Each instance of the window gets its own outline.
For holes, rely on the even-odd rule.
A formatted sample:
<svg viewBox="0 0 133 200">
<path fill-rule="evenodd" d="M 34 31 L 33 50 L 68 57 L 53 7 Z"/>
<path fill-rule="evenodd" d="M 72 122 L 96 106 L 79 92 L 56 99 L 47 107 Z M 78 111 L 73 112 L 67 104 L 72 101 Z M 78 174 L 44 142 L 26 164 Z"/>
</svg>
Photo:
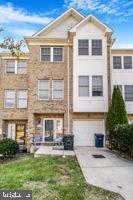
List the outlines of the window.
<svg viewBox="0 0 133 200">
<path fill-rule="evenodd" d="M 27 72 L 27 61 L 23 60 L 18 60 L 17 67 L 17 74 L 26 74 Z"/>
<path fill-rule="evenodd" d="M 53 80 L 53 99 L 63 99 L 64 98 L 63 95 L 64 97 L 63 92 L 63 80 Z"/>
<path fill-rule="evenodd" d="M 124 69 L 132 69 L 132 56 L 124 56 Z"/>
<path fill-rule="evenodd" d="M 113 68 L 116 69 L 121 69 L 122 68 L 121 57 L 122 56 L 113 56 Z"/>
<path fill-rule="evenodd" d="M 125 94 L 125 101 L 133 101 L 133 85 L 126 85 L 124 86 Z"/>
<path fill-rule="evenodd" d="M 39 99 L 45 100 L 49 98 L 49 80 L 40 80 L 39 83 Z"/>
<path fill-rule="evenodd" d="M 15 91 L 13 90 L 5 90 L 5 94 L 4 99 L 5 97 L 4 102 L 5 109 L 6 108 L 14 108 L 15 106 Z"/>
<path fill-rule="evenodd" d="M 85 39 L 82 39 L 78 40 L 78 55 L 89 55 L 89 40 Z"/>
<path fill-rule="evenodd" d="M 9 74 L 26 74 L 27 72 L 27 61 L 25 60 L 7 60 L 6 63 L 6 73 Z"/>
<path fill-rule="evenodd" d="M 19 91 L 18 92 L 18 98 L 17 107 L 20 108 L 27 108 L 27 90 L 21 90 Z"/>
<path fill-rule="evenodd" d="M 62 61 L 63 59 L 63 48 L 61 47 L 54 47 L 53 50 L 53 61 Z"/>
<path fill-rule="evenodd" d="M 103 77 L 101 76 L 92 76 L 92 96 L 103 96 Z"/>
<path fill-rule="evenodd" d="M 101 40 L 98 39 L 94 39 L 96 40 L 92 40 L 92 55 L 102 55 L 102 40 L 100 39 Z"/>
<path fill-rule="evenodd" d="M 43 47 L 45 48 L 41 48 L 41 61 L 51 61 L 51 56 L 50 53 L 51 55 L 51 51 L 50 47 Z"/>
<path fill-rule="evenodd" d="M 11 74 L 15 74 L 15 60 L 6 60 L 6 73 Z"/>
<path fill-rule="evenodd" d="M 89 76 L 79 76 L 79 96 L 89 96 Z"/>
</svg>

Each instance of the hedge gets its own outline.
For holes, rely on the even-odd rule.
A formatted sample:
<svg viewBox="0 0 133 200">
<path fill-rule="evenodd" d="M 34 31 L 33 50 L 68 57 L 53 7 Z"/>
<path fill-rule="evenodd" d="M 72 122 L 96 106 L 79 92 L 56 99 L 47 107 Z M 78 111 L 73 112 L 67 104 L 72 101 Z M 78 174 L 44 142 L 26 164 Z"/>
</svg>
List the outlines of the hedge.
<svg viewBox="0 0 133 200">
<path fill-rule="evenodd" d="M 19 146 L 17 142 L 11 139 L 8 138 L 0 140 L 0 153 L 4 158 L 8 158 L 14 156 L 19 150 Z"/>
<path fill-rule="evenodd" d="M 119 125 L 121 124 L 117 125 L 114 129 L 109 135 L 109 142 L 111 149 L 114 149 L 120 152 L 122 152 L 126 154 L 128 154 L 128 156 L 133 157 L 133 124 L 130 124 L 126 125 L 128 124 Z"/>
</svg>

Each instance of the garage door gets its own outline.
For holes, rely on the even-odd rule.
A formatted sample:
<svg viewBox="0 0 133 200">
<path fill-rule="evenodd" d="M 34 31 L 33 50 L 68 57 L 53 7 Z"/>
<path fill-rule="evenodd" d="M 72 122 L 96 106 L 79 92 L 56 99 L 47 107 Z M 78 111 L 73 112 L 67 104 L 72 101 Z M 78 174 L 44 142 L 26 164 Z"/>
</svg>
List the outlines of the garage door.
<svg viewBox="0 0 133 200">
<path fill-rule="evenodd" d="M 104 121 L 102 120 L 91 120 L 89 121 L 74 121 L 73 124 L 74 141 L 74 146 L 95 146 L 95 142 L 94 135 L 96 133 L 103 133 L 103 134 L 105 133 L 104 126 Z"/>
</svg>

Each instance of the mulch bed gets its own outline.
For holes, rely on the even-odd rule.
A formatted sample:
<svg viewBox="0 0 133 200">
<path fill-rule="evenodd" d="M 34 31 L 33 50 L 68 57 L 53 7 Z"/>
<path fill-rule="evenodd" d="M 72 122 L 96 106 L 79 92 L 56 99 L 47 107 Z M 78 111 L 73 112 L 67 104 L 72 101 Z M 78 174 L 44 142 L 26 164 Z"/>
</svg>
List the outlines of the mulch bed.
<svg viewBox="0 0 133 200">
<path fill-rule="evenodd" d="M 15 156 L 14 158 L 10 158 L 4 159 L 5 158 L 0 158 L 0 164 L 4 164 L 17 160 L 17 158 Z"/>
</svg>

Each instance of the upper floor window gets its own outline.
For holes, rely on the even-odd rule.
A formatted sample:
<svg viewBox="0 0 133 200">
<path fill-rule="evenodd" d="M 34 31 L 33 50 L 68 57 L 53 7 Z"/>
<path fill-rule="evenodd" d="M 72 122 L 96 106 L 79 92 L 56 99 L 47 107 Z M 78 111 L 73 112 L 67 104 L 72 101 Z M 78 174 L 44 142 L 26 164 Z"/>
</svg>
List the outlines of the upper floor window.
<svg viewBox="0 0 133 200">
<path fill-rule="evenodd" d="M 17 101 L 18 99 L 17 103 L 17 107 L 20 108 L 27 108 L 27 90 L 22 90 L 18 91 L 18 98 Z"/>
<path fill-rule="evenodd" d="M 132 69 L 132 56 L 124 56 L 124 69 Z"/>
<path fill-rule="evenodd" d="M 100 39 L 93 39 L 92 42 L 92 55 L 102 55 L 102 40 Z"/>
<path fill-rule="evenodd" d="M 6 73 L 9 74 L 15 74 L 15 60 L 7 60 L 6 63 Z"/>
<path fill-rule="evenodd" d="M 25 60 L 6 60 L 6 73 L 9 74 L 26 74 L 27 72 L 27 61 Z"/>
<path fill-rule="evenodd" d="M 42 47 L 41 50 L 41 61 L 54 62 L 59 62 L 63 61 L 63 47 Z"/>
<path fill-rule="evenodd" d="M 79 83 L 79 96 L 89 96 L 89 76 L 79 76 L 79 81 L 78 79 Z"/>
<path fill-rule="evenodd" d="M 92 76 L 92 96 L 103 96 L 103 77 L 101 76 Z"/>
<path fill-rule="evenodd" d="M 45 100 L 49 99 L 49 80 L 39 80 L 39 99 Z"/>
<path fill-rule="evenodd" d="M 53 99 L 63 99 L 63 95 L 64 97 L 63 92 L 63 80 L 53 80 L 52 84 L 53 92 Z"/>
<path fill-rule="evenodd" d="M 4 107 L 7 108 L 14 108 L 15 106 L 15 91 L 13 90 L 5 90 L 4 103 Z"/>
<path fill-rule="evenodd" d="M 41 48 L 41 61 L 51 61 L 51 51 L 50 47 L 43 47 L 45 48 Z"/>
<path fill-rule="evenodd" d="M 85 39 L 79 39 L 78 42 L 78 55 L 89 55 L 89 40 Z"/>
<path fill-rule="evenodd" d="M 133 85 L 126 85 L 124 86 L 125 96 L 125 101 L 133 101 Z"/>
<path fill-rule="evenodd" d="M 59 47 L 54 47 L 53 50 L 53 61 L 62 61 L 63 59 L 63 48 Z"/>
<path fill-rule="evenodd" d="M 121 56 L 113 56 L 113 68 L 116 69 L 121 69 L 122 67 L 122 65 Z"/>
</svg>

